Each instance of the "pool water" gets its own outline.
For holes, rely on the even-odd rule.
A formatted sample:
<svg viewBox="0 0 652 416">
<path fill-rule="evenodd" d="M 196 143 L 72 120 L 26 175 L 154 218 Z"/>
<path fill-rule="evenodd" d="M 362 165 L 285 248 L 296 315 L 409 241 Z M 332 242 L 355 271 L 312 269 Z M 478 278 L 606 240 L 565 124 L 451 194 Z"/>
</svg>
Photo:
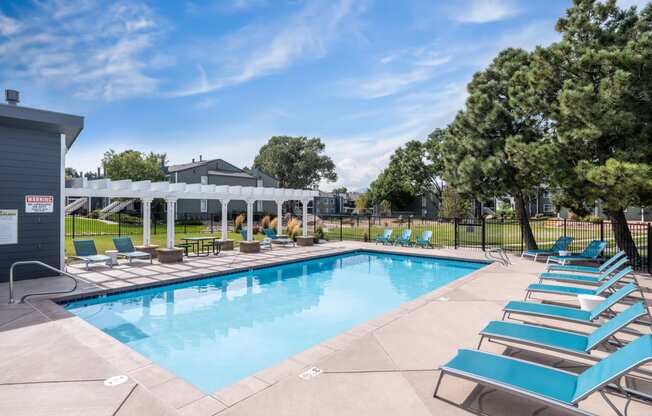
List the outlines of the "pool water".
<svg viewBox="0 0 652 416">
<path fill-rule="evenodd" d="M 366 252 L 356 252 L 198 280 L 71 302 L 65 308 L 208 394 L 282 361 L 325 340 L 483 267 L 484 263 Z"/>
</svg>

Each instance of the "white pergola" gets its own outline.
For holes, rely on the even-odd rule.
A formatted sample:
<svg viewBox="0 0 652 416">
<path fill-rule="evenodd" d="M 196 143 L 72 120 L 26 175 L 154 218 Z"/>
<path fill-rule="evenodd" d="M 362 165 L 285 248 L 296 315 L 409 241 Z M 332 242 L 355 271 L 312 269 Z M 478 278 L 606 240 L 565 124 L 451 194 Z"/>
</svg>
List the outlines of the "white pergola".
<svg viewBox="0 0 652 416">
<path fill-rule="evenodd" d="M 132 198 L 141 200 L 143 208 L 143 245 L 150 245 L 151 209 L 151 203 L 154 198 L 165 199 L 167 206 L 167 248 L 173 248 L 175 241 L 175 217 L 177 200 L 183 199 L 216 200 L 220 201 L 222 210 L 221 223 L 221 238 L 225 240 L 228 235 L 227 224 L 228 218 L 228 203 L 233 200 L 241 200 L 247 203 L 247 241 L 253 241 L 253 204 L 257 201 L 276 201 L 278 224 L 277 234 L 282 234 L 282 204 L 287 201 L 301 201 L 303 214 L 303 235 L 307 237 L 307 210 L 308 204 L 319 192 L 310 190 L 273 188 L 238 186 L 224 186 L 178 183 L 124 180 L 114 181 L 107 179 L 89 181 L 85 180 L 82 187 L 65 188 L 65 196 L 72 197 Z"/>
</svg>

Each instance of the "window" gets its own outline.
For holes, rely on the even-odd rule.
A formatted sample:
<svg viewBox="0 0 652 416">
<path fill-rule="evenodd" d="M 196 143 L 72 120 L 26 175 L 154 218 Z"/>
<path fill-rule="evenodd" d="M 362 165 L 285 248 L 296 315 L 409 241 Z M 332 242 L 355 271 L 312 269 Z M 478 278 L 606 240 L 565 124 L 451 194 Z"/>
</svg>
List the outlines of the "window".
<svg viewBox="0 0 652 416">
<path fill-rule="evenodd" d="M 549 190 L 543 190 L 542 193 L 542 198 L 547 199 L 551 198 L 550 197 L 550 193 Z"/>
<path fill-rule="evenodd" d="M 553 212 L 553 208 L 552 204 L 545 204 L 544 203 L 543 208 L 544 213 L 551 213 Z"/>
<path fill-rule="evenodd" d="M 208 177 L 206 176 L 201 176 L 201 184 L 203 185 L 207 185 L 208 183 Z"/>
<path fill-rule="evenodd" d="M 208 201 L 206 199 L 202 199 L 201 201 L 200 199 L 200 209 L 202 213 L 204 213 L 208 211 L 208 207 L 207 205 Z"/>
</svg>

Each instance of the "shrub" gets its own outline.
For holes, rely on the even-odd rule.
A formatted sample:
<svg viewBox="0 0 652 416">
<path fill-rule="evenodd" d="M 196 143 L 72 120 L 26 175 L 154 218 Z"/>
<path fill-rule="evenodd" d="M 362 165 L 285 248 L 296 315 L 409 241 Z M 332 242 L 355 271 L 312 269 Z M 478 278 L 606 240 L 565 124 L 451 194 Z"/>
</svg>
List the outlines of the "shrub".
<svg viewBox="0 0 652 416">
<path fill-rule="evenodd" d="M 263 217 L 261 221 L 261 227 L 264 229 L 266 229 L 270 227 L 270 224 L 271 220 L 269 215 L 267 215 Z"/>
<path fill-rule="evenodd" d="M 588 215 L 586 216 L 581 218 L 582 221 L 584 221 L 592 223 L 600 223 L 604 220 L 601 217 L 593 215 Z"/>
<path fill-rule="evenodd" d="M 496 210 L 496 212 L 494 218 L 500 220 L 515 220 L 516 218 L 516 214 L 514 210 L 510 208 L 503 208 Z"/>
<path fill-rule="evenodd" d="M 246 218 L 244 213 L 241 213 L 235 218 L 234 223 L 235 232 L 240 232 L 242 228 Z"/>
<path fill-rule="evenodd" d="M 259 234 L 261 231 L 260 227 L 258 225 L 254 225 L 252 228 L 253 235 Z"/>
<path fill-rule="evenodd" d="M 299 220 L 295 218 L 293 218 L 288 222 L 287 229 L 287 233 L 290 239 L 296 239 L 297 236 L 299 236 L 301 229 Z"/>
<path fill-rule="evenodd" d="M 326 236 L 324 232 L 322 220 L 318 221 L 316 226 L 315 229 L 314 238 L 314 242 L 317 243 L 321 240 L 327 240 Z"/>
<path fill-rule="evenodd" d="M 269 226 L 270 227 L 276 232 L 278 232 L 278 227 L 277 229 L 278 222 L 278 218 L 275 218 L 271 220 Z"/>
</svg>

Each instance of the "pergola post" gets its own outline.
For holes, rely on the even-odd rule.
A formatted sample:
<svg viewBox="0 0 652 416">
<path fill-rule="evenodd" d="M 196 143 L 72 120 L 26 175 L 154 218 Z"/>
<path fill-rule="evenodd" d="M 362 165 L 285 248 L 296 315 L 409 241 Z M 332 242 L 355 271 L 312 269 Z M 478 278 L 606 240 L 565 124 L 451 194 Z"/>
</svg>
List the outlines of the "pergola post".
<svg viewBox="0 0 652 416">
<path fill-rule="evenodd" d="M 253 200 L 246 200 L 247 208 L 247 241 L 252 241 L 253 239 L 253 205 L 255 201 Z"/>
<path fill-rule="evenodd" d="M 282 234 L 283 224 L 282 225 L 283 219 L 282 210 L 284 201 L 282 200 L 276 200 L 277 210 L 277 232 L 276 230 L 277 235 L 281 235 Z"/>
<path fill-rule="evenodd" d="M 231 200 L 225 199 L 220 201 L 221 203 L 221 240 L 224 241 L 228 239 L 228 205 Z"/>
<path fill-rule="evenodd" d="M 302 233 L 304 237 L 308 237 L 308 204 L 309 200 L 302 200 Z"/>
<path fill-rule="evenodd" d="M 151 208 L 152 198 L 141 198 L 142 206 L 142 212 L 143 218 L 142 222 L 143 228 L 143 240 L 142 244 L 149 247 L 151 239 Z"/>
<path fill-rule="evenodd" d="M 167 243 L 166 247 L 169 249 L 174 248 L 175 240 L 175 216 L 177 200 L 176 198 L 166 198 L 167 208 Z"/>
</svg>

